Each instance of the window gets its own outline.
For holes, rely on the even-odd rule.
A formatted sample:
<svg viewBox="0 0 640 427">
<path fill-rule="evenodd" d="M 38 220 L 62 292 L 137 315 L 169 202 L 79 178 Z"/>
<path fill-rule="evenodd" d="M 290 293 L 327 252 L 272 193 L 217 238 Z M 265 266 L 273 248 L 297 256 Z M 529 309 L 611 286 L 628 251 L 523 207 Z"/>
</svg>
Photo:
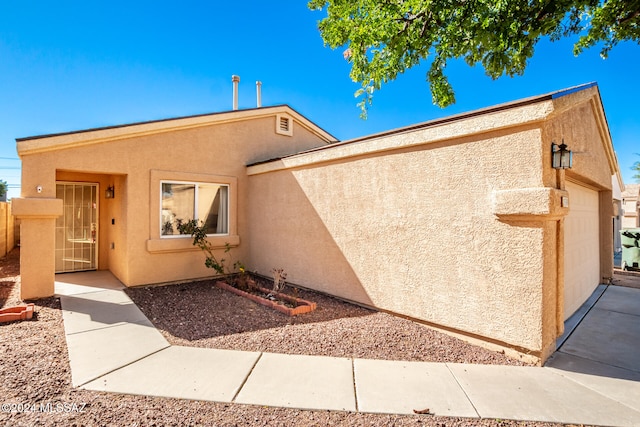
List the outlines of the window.
<svg viewBox="0 0 640 427">
<path fill-rule="evenodd" d="M 178 220 L 187 221 L 195 219 L 206 224 L 208 234 L 229 234 L 229 186 L 225 184 L 178 182 L 171 182 L 161 181 L 161 199 L 160 232 L 161 236 L 171 236 L 180 235 L 177 228 Z"/>
</svg>

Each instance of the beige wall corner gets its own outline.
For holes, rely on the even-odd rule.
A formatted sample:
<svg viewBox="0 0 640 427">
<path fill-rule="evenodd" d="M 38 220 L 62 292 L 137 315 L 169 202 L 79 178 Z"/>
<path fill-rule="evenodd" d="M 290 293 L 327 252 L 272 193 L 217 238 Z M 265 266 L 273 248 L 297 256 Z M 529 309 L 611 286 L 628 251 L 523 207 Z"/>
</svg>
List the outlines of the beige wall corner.
<svg viewBox="0 0 640 427">
<path fill-rule="evenodd" d="M 62 200 L 54 198 L 14 198 L 12 201 L 12 205 L 13 215 L 18 218 L 56 218 L 61 215 L 63 211 Z"/>
<path fill-rule="evenodd" d="M 546 346 L 541 352 L 538 363 L 539 366 L 544 366 L 544 365 L 549 357 L 553 355 L 553 354 L 556 350 L 556 339 L 553 339 L 553 340 L 546 343 Z"/>
<path fill-rule="evenodd" d="M 54 295 L 55 271 L 55 219 L 63 213 L 62 199 L 38 198 L 25 199 L 19 198 L 12 201 L 14 215 L 21 220 L 20 234 L 21 250 L 20 258 L 21 272 L 21 279 L 20 298 L 24 300 L 48 297 Z"/>
<path fill-rule="evenodd" d="M 541 330 L 541 340 L 538 355 L 541 365 L 555 351 L 556 339 L 562 332 L 564 328 L 563 311 L 564 294 L 563 285 L 564 260 L 563 255 L 563 219 L 569 212 L 569 191 L 546 187 L 493 191 L 493 212 L 500 220 L 515 226 L 531 221 L 535 221 L 541 224 L 544 237 L 542 244 L 542 267 L 543 275 L 540 284 L 542 288 L 542 299 L 540 324 Z"/>
<path fill-rule="evenodd" d="M 493 208 L 494 214 L 498 216 L 521 217 L 527 217 L 531 216 L 536 217 L 544 216 L 549 218 L 558 218 L 566 215 L 569 210 L 567 206 L 563 206 L 563 197 L 568 199 L 568 192 L 563 190 L 552 188 L 538 187 L 540 188 L 525 188 L 519 189 L 494 191 L 493 196 Z"/>
</svg>

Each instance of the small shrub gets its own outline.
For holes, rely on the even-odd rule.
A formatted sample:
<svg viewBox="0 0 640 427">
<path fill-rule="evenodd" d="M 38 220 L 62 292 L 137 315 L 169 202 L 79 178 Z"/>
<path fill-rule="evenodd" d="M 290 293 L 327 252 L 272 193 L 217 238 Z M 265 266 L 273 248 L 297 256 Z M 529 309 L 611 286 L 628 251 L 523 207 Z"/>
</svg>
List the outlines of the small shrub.
<svg viewBox="0 0 640 427">
<path fill-rule="evenodd" d="M 199 224 L 197 220 L 193 220 L 185 221 L 181 219 L 176 219 L 177 227 L 180 234 L 189 235 L 194 238 L 193 245 L 199 247 L 205 254 L 205 267 L 214 269 L 219 275 L 226 276 L 227 283 L 231 284 L 234 273 L 238 272 L 239 280 L 246 284 L 245 268 L 242 262 L 238 261 L 234 262 L 230 268 L 225 264 L 226 260 L 223 258 L 216 258 L 212 244 L 207 239 L 206 226 L 203 222 Z M 224 253 L 228 254 L 231 250 L 229 243 L 226 243 Z"/>
<path fill-rule="evenodd" d="M 273 293 L 280 293 L 283 288 L 284 287 L 287 275 L 283 268 L 279 268 L 281 269 L 274 269 L 276 268 L 272 269 L 273 279 L 273 287 L 272 289 Z"/>
</svg>

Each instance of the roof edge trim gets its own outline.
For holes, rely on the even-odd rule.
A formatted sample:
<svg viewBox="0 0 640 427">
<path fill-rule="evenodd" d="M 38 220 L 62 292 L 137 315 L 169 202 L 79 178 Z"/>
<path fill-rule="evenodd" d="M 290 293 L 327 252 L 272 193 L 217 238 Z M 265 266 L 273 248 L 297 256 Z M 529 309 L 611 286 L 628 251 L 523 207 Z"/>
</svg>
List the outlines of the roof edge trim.
<svg viewBox="0 0 640 427">
<path fill-rule="evenodd" d="M 299 160 L 303 156 L 309 158 L 313 154 L 317 153 L 317 157 L 337 157 L 331 156 L 322 156 L 321 152 L 328 150 L 334 151 L 340 147 L 344 147 L 348 151 L 346 147 L 376 140 L 393 138 L 399 135 L 420 131 L 426 131 L 466 120 L 471 120 L 490 115 L 503 113 L 508 110 L 531 107 L 536 104 L 546 102 L 594 87 L 597 91 L 597 82 L 584 84 L 541 95 L 521 99 L 478 109 L 391 130 L 339 142 L 329 145 L 312 149 L 285 157 L 260 161 L 247 165 L 250 174 L 265 173 L 269 171 L 299 167 L 304 163 Z M 549 110 L 539 111 L 522 120 L 517 124 L 535 123 L 546 119 L 552 114 L 555 107 L 553 103 Z M 475 129 L 474 133 L 482 133 L 488 131 L 512 126 L 514 124 L 503 124 L 489 129 Z M 439 140 L 439 137 L 429 141 L 420 143 L 425 144 Z M 360 154 L 348 154 L 340 157 L 345 158 Z M 380 151 L 398 148 L 396 147 L 388 147 Z M 411 145 L 421 145 L 416 143 Z M 314 160 L 309 160 L 312 164 Z"/>
<path fill-rule="evenodd" d="M 554 92 L 550 94 L 551 99 L 555 99 L 575 93 L 584 90 L 594 87 L 598 87 L 597 82 L 596 81 L 584 84 L 568 88 Z"/>
<path fill-rule="evenodd" d="M 67 148 L 130 138 L 159 133 L 240 121 L 273 116 L 279 113 L 287 113 L 302 126 L 322 139 L 328 144 L 335 143 L 337 139 L 288 105 L 284 104 L 275 106 L 196 115 L 104 127 L 61 133 L 21 138 L 16 139 L 18 155 L 30 154 Z"/>
</svg>

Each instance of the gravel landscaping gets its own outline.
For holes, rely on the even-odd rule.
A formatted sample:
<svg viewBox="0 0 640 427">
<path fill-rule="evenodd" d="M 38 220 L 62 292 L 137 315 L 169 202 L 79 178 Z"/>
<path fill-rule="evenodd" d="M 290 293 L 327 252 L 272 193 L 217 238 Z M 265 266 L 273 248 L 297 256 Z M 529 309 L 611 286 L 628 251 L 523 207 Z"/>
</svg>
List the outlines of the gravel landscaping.
<svg viewBox="0 0 640 427">
<path fill-rule="evenodd" d="M 313 312 L 291 317 L 214 286 L 212 280 L 177 285 L 130 288 L 125 291 L 172 345 L 281 353 L 392 360 L 522 365 L 527 363 L 499 353 L 482 348 L 408 320 L 348 303 L 322 294 L 301 290 L 297 293 L 299 297 L 317 303 L 318 308 Z M 287 288 L 286 293 L 292 294 L 291 289 Z"/>
<path fill-rule="evenodd" d="M 57 298 L 36 300 L 36 314 L 33 320 L 0 325 L 0 425 L 23 426 L 179 426 L 463 426 L 527 426 L 548 427 L 562 424 L 455 418 L 421 415 L 406 416 L 323 411 L 312 411 L 116 394 L 83 390 L 72 387 L 60 304 Z M 323 308 L 313 318 L 285 319 L 265 315 L 251 302 L 253 311 L 240 310 L 237 314 L 210 314 L 213 310 L 193 311 L 194 306 L 204 306 L 199 293 L 226 299 L 228 295 L 211 291 L 203 282 L 199 284 L 137 289 L 133 293 L 148 293 L 159 300 L 143 309 L 148 313 L 163 312 L 164 316 L 155 320 L 161 326 L 166 337 L 175 333 L 175 340 L 192 345 L 229 341 L 225 348 L 234 348 L 242 342 L 249 346 L 260 345 L 262 332 L 272 336 L 278 328 L 282 329 L 279 340 L 291 343 L 296 335 L 285 335 L 284 330 L 296 331 L 300 328 L 311 328 L 304 334 L 313 340 L 311 347 L 325 351 L 333 345 L 345 351 L 348 346 L 339 345 L 338 337 L 345 336 L 356 339 L 343 328 L 360 328 L 362 324 L 374 329 L 390 328 L 409 337 L 421 336 L 421 340 L 432 335 L 418 335 L 405 323 L 396 323 L 368 310 L 352 308 L 344 312 L 330 305 L 339 303 L 331 299 L 317 301 Z M 454 358 L 472 357 L 469 350 L 461 350 L 457 343 L 446 351 L 444 340 L 437 345 L 420 343 L 419 350 L 407 341 L 385 355 L 385 350 L 375 350 L 376 346 L 388 346 L 388 342 L 378 341 L 386 336 L 388 341 L 397 341 L 395 336 L 376 333 L 376 337 L 366 342 L 364 353 L 384 358 L 404 353 L 419 358 L 418 353 L 431 347 L 440 359 L 448 353 L 458 353 Z M 0 261 L 0 308 L 18 304 L 18 270 L 19 251 L 15 250 Z M 321 345 L 323 322 L 336 329 L 330 344 Z M 242 323 L 251 327 L 251 332 L 240 332 L 235 319 L 260 315 L 253 323 Z M 473 356 L 481 363 L 489 363 L 491 356 Z M 198 323 L 212 323 L 212 327 L 194 326 Z M 260 350 L 271 351 L 282 344 Z M 236 337 L 245 334 L 252 339 Z M 190 298 L 197 301 L 189 303 L 185 300 Z M 172 300 L 162 301 L 165 295 Z M 337 317 L 346 313 L 349 317 Z"/>
</svg>

